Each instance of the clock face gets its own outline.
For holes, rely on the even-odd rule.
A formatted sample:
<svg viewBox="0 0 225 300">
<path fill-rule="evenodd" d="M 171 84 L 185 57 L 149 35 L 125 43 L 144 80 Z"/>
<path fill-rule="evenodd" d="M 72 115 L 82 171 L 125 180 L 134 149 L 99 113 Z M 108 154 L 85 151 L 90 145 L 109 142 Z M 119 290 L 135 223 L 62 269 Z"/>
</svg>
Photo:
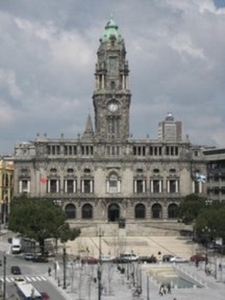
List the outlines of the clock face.
<svg viewBox="0 0 225 300">
<path fill-rule="evenodd" d="M 109 104 L 108 107 L 109 111 L 114 112 L 116 112 L 118 109 L 118 104 L 114 102 L 113 102 Z"/>
</svg>

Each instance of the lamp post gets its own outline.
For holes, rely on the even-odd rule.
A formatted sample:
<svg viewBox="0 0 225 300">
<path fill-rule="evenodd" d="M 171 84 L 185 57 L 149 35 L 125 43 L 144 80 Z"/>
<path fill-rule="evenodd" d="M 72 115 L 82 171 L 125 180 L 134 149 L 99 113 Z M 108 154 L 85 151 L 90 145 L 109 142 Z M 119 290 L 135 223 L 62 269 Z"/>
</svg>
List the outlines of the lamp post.
<svg viewBox="0 0 225 300">
<path fill-rule="evenodd" d="M 4 251 L 3 258 L 3 277 L 4 281 L 3 284 L 3 300 L 6 300 L 6 255 Z"/>
<path fill-rule="evenodd" d="M 207 271 L 208 257 L 208 244 L 209 236 L 211 231 L 210 228 L 209 229 L 206 225 L 202 230 L 203 234 L 204 232 L 205 242 L 205 272 Z"/>
<path fill-rule="evenodd" d="M 150 300 L 150 296 L 149 293 L 150 295 L 149 291 L 150 293 L 149 280 L 149 276 L 147 276 L 147 300 Z"/>
<path fill-rule="evenodd" d="M 101 239 L 103 235 L 103 233 L 100 227 L 99 229 L 99 235 L 98 233 L 99 239 L 99 262 L 97 274 L 98 280 L 98 300 L 101 300 L 102 288 L 101 278 L 102 276 L 102 263 L 101 259 L 102 251 Z"/>
<path fill-rule="evenodd" d="M 63 289 L 66 289 L 66 249 L 65 244 L 64 242 L 63 249 Z"/>
</svg>

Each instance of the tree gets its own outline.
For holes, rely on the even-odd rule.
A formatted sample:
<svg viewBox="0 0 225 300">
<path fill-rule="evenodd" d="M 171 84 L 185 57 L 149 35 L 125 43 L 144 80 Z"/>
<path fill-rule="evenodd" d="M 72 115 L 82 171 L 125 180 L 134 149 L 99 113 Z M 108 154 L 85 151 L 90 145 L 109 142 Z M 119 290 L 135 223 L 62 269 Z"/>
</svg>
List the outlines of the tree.
<svg viewBox="0 0 225 300">
<path fill-rule="evenodd" d="M 204 239 L 204 231 L 206 227 L 208 230 L 207 234 L 210 240 L 212 240 L 216 238 L 222 238 L 224 242 L 225 240 L 225 230 L 224 232 L 225 224 L 225 207 L 224 203 L 213 203 L 211 206 L 207 207 L 203 210 L 201 212 L 198 216 L 196 220 L 195 230 L 196 230 L 197 235 L 202 236 L 203 241 Z"/>
<path fill-rule="evenodd" d="M 11 209 L 9 219 L 9 229 L 15 232 L 19 232 L 23 236 L 33 239 L 39 242 L 40 248 L 43 256 L 45 252 L 44 243 L 45 239 L 54 237 L 58 234 L 59 237 L 65 242 L 69 239 L 75 239 L 80 233 L 80 231 L 75 229 L 71 230 L 68 223 L 66 223 L 66 216 L 61 207 L 57 205 L 55 205 L 53 201 L 45 199 L 33 198 L 29 198 L 25 195 L 18 198 L 14 198 L 11 204 Z M 61 231 L 60 228 L 64 228 Z"/>
<path fill-rule="evenodd" d="M 196 219 L 198 215 L 205 206 L 205 203 L 206 199 L 202 198 L 195 194 L 191 194 L 185 197 L 184 197 L 180 204 L 178 211 L 178 215 L 182 220 L 183 222 L 187 224 L 192 222 Z"/>
</svg>

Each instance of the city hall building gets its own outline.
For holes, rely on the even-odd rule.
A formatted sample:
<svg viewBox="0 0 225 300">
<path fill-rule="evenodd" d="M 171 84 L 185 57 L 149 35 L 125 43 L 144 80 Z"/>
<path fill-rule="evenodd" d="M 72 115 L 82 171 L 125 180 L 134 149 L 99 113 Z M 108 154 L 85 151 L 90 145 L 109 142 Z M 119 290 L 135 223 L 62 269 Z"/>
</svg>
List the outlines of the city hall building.
<svg viewBox="0 0 225 300">
<path fill-rule="evenodd" d="M 147 136 L 142 139 L 134 139 L 130 133 L 130 120 L 131 92 L 128 84 L 129 70 L 124 41 L 115 22 L 110 19 L 100 40 L 95 71 L 95 89 L 93 93 L 94 122 L 92 122 L 91 115 L 87 115 L 86 125 L 83 133 L 76 138 L 66 138 L 63 134 L 56 139 L 38 135 L 32 142 L 22 142 L 14 148 L 14 197 L 25 193 L 30 197 L 35 197 L 51 199 L 61 206 L 72 223 L 109 222 L 117 222 L 120 217 L 126 218 L 127 222 L 161 220 L 177 219 L 177 209 L 182 198 L 187 195 L 193 193 L 205 194 L 205 185 L 196 181 L 194 176 L 195 172 L 206 174 L 206 163 L 200 146 L 191 144 L 188 136 L 182 137 L 182 122 L 175 120 L 172 113 L 168 113 L 163 121 L 159 122 L 157 139 L 153 140 Z"/>
</svg>

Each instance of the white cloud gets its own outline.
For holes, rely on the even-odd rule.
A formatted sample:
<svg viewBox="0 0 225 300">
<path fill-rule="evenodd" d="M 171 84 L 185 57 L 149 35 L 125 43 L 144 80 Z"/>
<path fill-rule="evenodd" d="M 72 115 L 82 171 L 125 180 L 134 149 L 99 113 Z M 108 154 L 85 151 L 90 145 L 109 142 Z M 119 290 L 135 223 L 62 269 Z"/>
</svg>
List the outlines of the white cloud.
<svg viewBox="0 0 225 300">
<path fill-rule="evenodd" d="M 164 119 L 168 111 L 173 111 L 175 119 L 183 121 L 185 132 L 189 134 L 191 141 L 202 144 L 213 143 L 221 146 L 224 142 L 223 134 L 225 127 L 225 112 L 223 108 L 225 89 L 224 83 L 225 63 L 224 57 L 225 47 L 224 30 L 225 26 L 224 9 L 217 9 L 211 0 L 148 0 L 138 1 L 134 0 L 112 1 L 99 0 L 98 7 L 92 0 L 80 1 L 40 0 L 29 4 L 24 0 L 14 0 L 14 6 L 8 2 L 0 3 L 0 102 L 1 106 L 0 121 L 5 130 L 0 134 L 1 146 L 0 153 L 6 149 L 13 151 L 14 141 L 34 138 L 37 131 L 58 137 L 62 131 L 67 136 L 76 136 L 84 130 L 87 116 L 89 112 L 93 115 L 92 95 L 94 88 L 94 70 L 99 42 L 108 18 L 112 12 L 125 41 L 130 70 L 130 88 L 133 96 L 131 104 L 130 129 L 134 136 L 145 137 L 147 133 L 152 137 L 157 136 L 157 124 Z"/>
<path fill-rule="evenodd" d="M 0 85 L 3 89 L 4 86 L 9 95 L 15 99 L 17 99 L 21 97 L 22 93 L 16 82 L 16 76 L 15 72 L 14 72 L 10 70 L 6 70 L 0 69 Z"/>
</svg>

